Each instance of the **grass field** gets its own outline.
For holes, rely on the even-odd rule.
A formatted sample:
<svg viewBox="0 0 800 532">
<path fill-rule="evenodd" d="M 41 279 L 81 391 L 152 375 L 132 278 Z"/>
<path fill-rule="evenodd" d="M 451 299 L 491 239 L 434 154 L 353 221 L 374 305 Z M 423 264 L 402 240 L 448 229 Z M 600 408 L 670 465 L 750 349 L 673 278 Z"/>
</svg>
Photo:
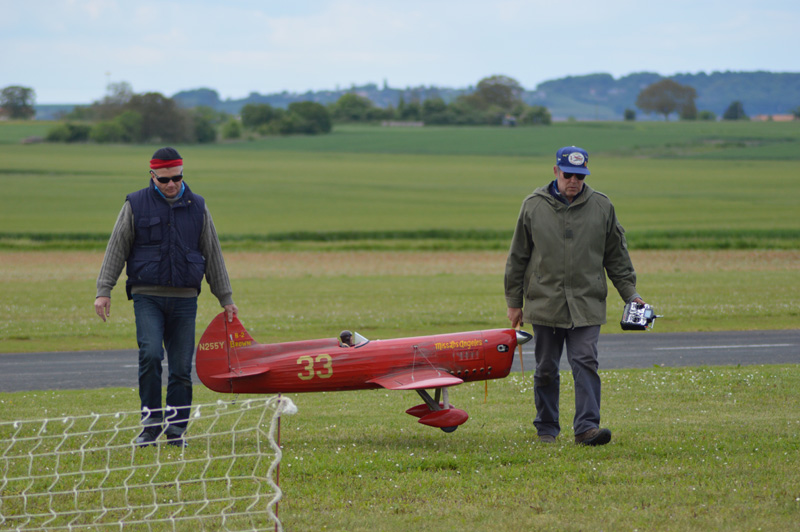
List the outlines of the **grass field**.
<svg viewBox="0 0 800 532">
<path fill-rule="evenodd" d="M 451 389 L 451 401 L 470 413 L 470 419 L 451 435 L 417 423 L 403 411 L 419 401 L 413 392 L 370 391 L 292 395 L 299 413 L 282 419 L 281 441 L 284 453 L 279 480 L 285 495 L 278 512 L 286 530 L 384 531 L 435 530 L 510 531 L 649 530 L 653 531 L 794 530 L 800 518 L 800 395 L 800 366 L 666 368 L 603 371 L 603 424 L 614 431 L 611 444 L 597 449 L 572 445 L 572 378 L 562 378 L 562 434 L 553 446 L 540 445 L 535 438 L 531 373 L 488 382 L 488 400 L 483 382 L 469 383 Z M 135 389 L 11 393 L 0 395 L 4 419 L 56 418 L 85 414 L 87 403 L 97 412 L 129 411 L 137 408 Z M 198 387 L 194 401 L 199 404 L 228 398 Z M 187 448 L 186 460 L 203 458 L 204 444 Z"/>
<path fill-rule="evenodd" d="M 800 132 L 797 123 L 604 124 L 563 124 L 545 128 L 342 128 L 330 136 L 277 138 L 231 144 L 179 147 L 186 160 L 187 183 L 207 198 L 223 242 L 243 248 L 247 242 L 283 238 L 275 247 L 290 249 L 302 240 L 358 240 L 361 247 L 421 246 L 427 231 L 443 231 L 433 244 L 439 248 L 505 249 L 521 202 L 530 191 L 552 179 L 553 147 L 573 142 L 591 146 L 591 186 L 611 196 L 634 247 L 800 248 L 800 219 L 797 215 L 800 180 L 785 178 L 796 172 Z M 24 145 L 0 144 L 0 187 L 0 245 L 6 248 L 33 247 L 29 239 L 46 236 L 58 242 L 48 246 L 102 249 L 125 194 L 147 184 L 147 160 L 154 146 Z M 674 150 L 680 142 L 695 146 L 691 151 Z M 782 176 L 774 187 L 770 176 Z"/>
<path fill-rule="evenodd" d="M 559 123 L 546 127 L 505 128 L 497 127 L 459 127 L 383 128 L 372 126 L 337 126 L 333 134 L 315 137 L 276 137 L 264 142 L 237 143 L 233 146 L 241 152 L 254 150 L 351 153 L 518 156 L 526 157 L 551 156 L 558 147 L 566 145 L 589 146 L 590 155 L 602 153 L 621 157 L 637 157 L 737 159 L 769 159 L 796 160 L 800 157 L 794 149 L 800 139 L 800 123 L 730 122 L 584 122 L 580 123 Z M 217 146 L 227 152 L 229 146 Z"/>
<path fill-rule="evenodd" d="M 788 328 L 800 325 L 800 179 L 800 123 L 579 123 L 540 128 L 338 128 L 330 136 L 273 138 L 210 146 L 178 146 L 187 163 L 187 183 L 207 198 L 222 240 L 242 320 L 257 340 L 266 342 L 333 335 L 348 327 L 374 339 L 505 326 L 502 276 L 505 253 L 520 203 L 527 193 L 551 179 L 552 154 L 560 145 L 579 144 L 590 150 L 593 187 L 610 195 L 629 237 L 642 295 L 666 316 L 655 324 L 660 332 Z M 562 378 L 562 436 L 553 447 L 535 442 L 531 374 L 490 382 L 487 403 L 482 382 L 454 387 L 451 400 L 472 415 L 453 435 L 422 426 L 401 412 L 416 402 L 410 393 L 358 392 L 293 396 L 300 413 L 284 420 L 281 518 L 287 530 L 738 530 L 791 530 L 800 522 L 798 366 L 757 366 L 604 371 L 603 422 L 615 432 L 611 446 L 589 450 L 571 445 L 572 378 Z M 42 124 L 0 124 L 0 311 L 0 352 L 133 348 L 135 340 L 132 309 L 119 286 L 114 292 L 111 322 L 104 324 L 93 314 L 94 285 L 106 240 L 125 195 L 145 185 L 147 160 L 156 146 L 20 145 L 18 139 L 37 133 Z M 86 414 L 86 405 L 106 411 L 137 408 L 135 389 L 0 393 L 3 420 Z M 206 289 L 199 299 L 198 334 L 220 309 Z M 617 332 L 622 303 L 611 293 L 605 333 Z M 220 396 L 198 386 L 195 402 L 213 401 Z"/>
<path fill-rule="evenodd" d="M 264 343 L 336 335 L 341 329 L 354 329 L 371 338 L 388 338 L 501 327 L 508 325 L 503 294 L 504 252 L 232 252 L 225 255 L 242 320 L 256 339 Z M 795 328 L 800 320 L 800 251 L 716 251 L 690 250 L 682 251 L 633 251 L 632 257 L 639 276 L 638 290 L 665 316 L 655 326 L 659 332 Z M 132 306 L 119 286 L 112 294 L 112 315 L 109 323 L 103 323 L 93 312 L 96 276 L 103 252 L 4 252 L 0 253 L 0 309 L 7 318 L 0 323 L 0 352 L 58 351 L 135 348 L 135 327 Z M 207 288 L 200 296 L 197 325 L 198 337 L 220 308 Z M 602 331 L 621 334 L 619 323 L 623 303 L 611 288 L 608 307 L 608 323 Z"/>
<path fill-rule="evenodd" d="M 276 151 L 399 154 L 522 156 L 551 156 L 558 147 L 565 145 L 587 146 L 591 154 L 610 154 L 627 157 L 692 157 L 724 159 L 768 159 L 797 160 L 800 156 L 795 148 L 800 139 L 800 123 L 750 122 L 659 122 L 589 122 L 557 123 L 547 127 L 502 128 L 498 127 L 456 127 L 384 128 L 368 125 L 337 125 L 332 134 L 317 136 L 289 136 L 197 147 L 199 151 L 223 153 L 255 151 Z M 40 122 L 7 122 L 0 124 L 0 144 L 13 145 L 28 137 L 43 136 L 56 123 Z"/>
</svg>

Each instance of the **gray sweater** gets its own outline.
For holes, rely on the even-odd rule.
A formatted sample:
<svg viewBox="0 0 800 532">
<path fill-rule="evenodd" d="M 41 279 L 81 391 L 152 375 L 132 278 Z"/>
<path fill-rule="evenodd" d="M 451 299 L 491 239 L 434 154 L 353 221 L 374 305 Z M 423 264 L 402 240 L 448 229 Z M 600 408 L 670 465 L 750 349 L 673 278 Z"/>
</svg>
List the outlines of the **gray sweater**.
<svg viewBox="0 0 800 532">
<path fill-rule="evenodd" d="M 110 237 L 97 281 L 97 290 L 96 297 L 109 297 L 121 274 L 131 249 L 134 239 L 134 217 L 130 203 L 126 200 L 120 212 Z M 212 292 L 217 298 L 221 306 L 233 304 L 232 289 L 222 254 L 219 239 L 209 211 L 206 205 L 199 249 L 206 260 L 205 276 Z M 181 288 L 158 286 L 148 286 L 134 285 L 131 290 L 132 294 L 137 294 L 172 297 L 195 297 L 199 294 L 195 288 Z"/>
</svg>

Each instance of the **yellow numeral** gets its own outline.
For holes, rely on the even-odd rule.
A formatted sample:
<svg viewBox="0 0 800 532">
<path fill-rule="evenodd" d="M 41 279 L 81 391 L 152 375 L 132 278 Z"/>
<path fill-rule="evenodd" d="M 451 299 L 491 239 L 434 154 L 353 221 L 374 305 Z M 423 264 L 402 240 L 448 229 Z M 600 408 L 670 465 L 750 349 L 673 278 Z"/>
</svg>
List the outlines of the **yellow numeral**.
<svg viewBox="0 0 800 532">
<path fill-rule="evenodd" d="M 297 359 L 297 364 L 305 364 L 304 371 L 307 373 L 298 373 L 298 377 L 302 380 L 311 380 L 314 376 L 313 365 L 314 363 L 312 357 L 308 356 L 302 356 Z"/>
<path fill-rule="evenodd" d="M 313 379 L 315 375 L 320 378 L 330 378 L 333 373 L 331 356 L 327 354 L 322 354 L 314 358 L 310 356 L 302 356 L 297 359 L 297 364 L 304 364 L 303 372 L 297 374 L 301 380 L 309 380 Z M 315 371 L 314 367 L 315 363 L 321 365 L 323 369 Z"/>
<path fill-rule="evenodd" d="M 333 372 L 332 367 L 332 360 L 330 355 L 326 354 L 321 354 L 316 358 L 316 362 L 322 364 L 323 369 L 325 372 L 318 370 L 315 374 L 320 378 L 330 378 Z"/>
</svg>

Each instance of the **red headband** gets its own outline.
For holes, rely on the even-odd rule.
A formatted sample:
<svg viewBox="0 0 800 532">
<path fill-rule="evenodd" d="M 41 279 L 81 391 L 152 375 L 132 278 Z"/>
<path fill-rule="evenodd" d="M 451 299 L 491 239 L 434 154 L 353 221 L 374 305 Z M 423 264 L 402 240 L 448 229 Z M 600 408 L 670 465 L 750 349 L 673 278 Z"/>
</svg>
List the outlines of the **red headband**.
<svg viewBox="0 0 800 532">
<path fill-rule="evenodd" d="M 150 164 L 150 168 L 153 169 L 167 168 L 181 166 L 183 165 L 183 159 L 162 160 L 164 159 L 151 159 Z"/>
</svg>

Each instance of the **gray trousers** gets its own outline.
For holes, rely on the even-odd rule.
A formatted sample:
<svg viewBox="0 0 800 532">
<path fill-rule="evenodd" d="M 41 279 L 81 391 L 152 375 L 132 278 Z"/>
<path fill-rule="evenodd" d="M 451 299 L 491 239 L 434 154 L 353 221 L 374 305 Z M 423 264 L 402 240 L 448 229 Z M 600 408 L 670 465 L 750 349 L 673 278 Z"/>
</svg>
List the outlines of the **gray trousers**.
<svg viewBox="0 0 800 532">
<path fill-rule="evenodd" d="M 534 377 L 534 391 L 537 414 L 534 423 L 539 435 L 549 435 L 556 436 L 560 433 L 559 414 L 559 395 L 560 379 L 559 366 L 564 345 L 566 344 L 568 361 L 572 369 L 575 391 L 575 414 L 573 422 L 573 428 L 576 435 L 600 426 L 601 381 L 598 372 L 598 354 L 597 347 L 600 331 L 600 325 L 567 329 L 533 325 L 535 348 L 536 369 Z"/>
</svg>

